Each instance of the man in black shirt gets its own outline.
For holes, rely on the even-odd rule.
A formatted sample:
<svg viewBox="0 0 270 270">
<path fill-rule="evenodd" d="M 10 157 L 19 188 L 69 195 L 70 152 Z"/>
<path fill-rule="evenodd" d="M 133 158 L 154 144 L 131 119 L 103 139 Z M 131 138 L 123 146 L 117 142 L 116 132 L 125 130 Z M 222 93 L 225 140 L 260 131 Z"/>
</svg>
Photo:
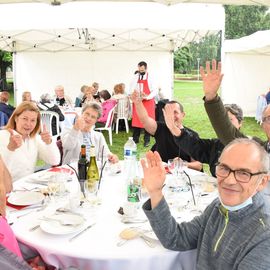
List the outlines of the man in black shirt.
<svg viewBox="0 0 270 270">
<path fill-rule="evenodd" d="M 191 157 L 183 151 L 178 146 L 175 142 L 173 136 L 168 128 L 165 123 L 155 120 L 148 116 L 147 112 L 144 107 L 140 98 L 138 92 L 134 91 L 131 96 L 131 98 L 136 108 L 139 119 L 148 133 L 155 137 L 156 142 L 152 149 L 158 152 L 165 163 L 170 159 L 177 157 L 179 157 L 184 160 L 188 161 L 188 167 L 200 171 L 202 168 L 202 164 Z M 167 106 L 171 107 L 174 112 L 174 120 L 179 129 L 184 128 L 182 124 L 185 114 L 183 110 L 183 106 L 177 101 L 169 101 L 165 106 L 165 111 Z M 189 131 L 194 133 L 194 137 L 199 135 L 197 133 L 189 129 Z"/>
</svg>

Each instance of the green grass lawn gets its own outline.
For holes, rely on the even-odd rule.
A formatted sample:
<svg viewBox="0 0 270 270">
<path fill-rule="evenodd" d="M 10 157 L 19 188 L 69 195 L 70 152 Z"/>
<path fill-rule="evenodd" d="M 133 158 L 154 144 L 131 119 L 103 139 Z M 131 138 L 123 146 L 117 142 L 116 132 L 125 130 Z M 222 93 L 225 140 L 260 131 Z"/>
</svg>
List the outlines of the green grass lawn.
<svg viewBox="0 0 270 270">
<path fill-rule="evenodd" d="M 214 131 L 209 121 L 206 113 L 204 109 L 202 97 L 203 97 L 202 82 L 194 81 L 175 81 L 174 86 L 174 99 L 177 100 L 183 104 L 186 115 L 184 122 L 184 125 L 198 132 L 201 138 L 215 138 L 216 136 Z M 110 148 L 112 152 L 117 154 L 121 160 L 123 158 L 123 147 L 129 136 L 133 136 L 131 130 L 128 135 L 124 131 L 120 131 L 118 135 L 113 132 L 113 144 Z M 240 129 L 246 134 L 258 137 L 265 140 L 266 137 L 260 127 L 256 122 L 254 118 L 249 117 L 245 117 L 244 120 L 243 127 Z M 138 157 L 143 154 L 152 147 L 144 148 L 143 145 L 143 138 L 142 134 L 140 138 L 140 142 L 138 145 Z M 155 139 L 151 138 L 151 145 L 154 145 L 154 140 Z M 105 134 L 107 142 L 108 140 L 107 134 Z"/>
</svg>

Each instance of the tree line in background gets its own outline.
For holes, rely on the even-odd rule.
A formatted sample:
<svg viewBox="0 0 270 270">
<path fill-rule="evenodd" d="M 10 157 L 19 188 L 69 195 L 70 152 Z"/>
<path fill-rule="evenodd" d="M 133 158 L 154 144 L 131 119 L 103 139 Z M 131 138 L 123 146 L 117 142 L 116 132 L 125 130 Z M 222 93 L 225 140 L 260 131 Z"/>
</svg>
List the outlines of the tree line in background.
<svg viewBox="0 0 270 270">
<path fill-rule="evenodd" d="M 8 67 L 12 68 L 12 53 L 0 50 L 0 90 L 8 90 L 9 88 L 6 78 L 6 72 Z"/>
<path fill-rule="evenodd" d="M 225 5 L 225 39 L 235 39 L 252 34 L 253 33 L 260 30 L 270 30 L 270 14 L 269 7 L 261 6 L 239 6 Z M 193 42 L 186 46 L 178 49 L 174 54 L 174 69 L 175 73 L 192 73 L 198 69 L 198 63 L 202 64 L 214 58 L 220 61 L 221 56 L 222 34 L 221 32 L 216 35 L 209 35 L 201 39 L 199 43 Z"/>
</svg>

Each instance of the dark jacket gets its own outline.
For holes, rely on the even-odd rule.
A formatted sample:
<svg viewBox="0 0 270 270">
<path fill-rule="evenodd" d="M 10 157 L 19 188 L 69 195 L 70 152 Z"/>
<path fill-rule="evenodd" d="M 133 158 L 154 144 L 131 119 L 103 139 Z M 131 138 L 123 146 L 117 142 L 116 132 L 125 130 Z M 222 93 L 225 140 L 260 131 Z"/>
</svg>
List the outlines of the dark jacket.
<svg viewBox="0 0 270 270">
<path fill-rule="evenodd" d="M 188 129 L 184 128 L 185 129 L 181 129 L 181 136 L 177 137 L 174 137 L 174 139 L 179 148 L 186 152 L 189 155 L 194 159 L 203 163 L 209 164 L 211 174 L 215 177 L 215 166 L 222 151 L 224 147 L 224 146 L 219 139 L 202 139 Z"/>
<path fill-rule="evenodd" d="M 9 119 L 15 109 L 13 106 L 9 105 L 5 104 L 7 103 L 0 102 L 0 111 L 4 112 L 8 117 Z"/>
<path fill-rule="evenodd" d="M 224 146 L 225 145 L 226 145 L 236 138 L 248 138 L 248 136 L 244 135 L 241 131 L 234 126 L 232 124 L 228 116 L 221 99 L 218 95 L 216 98 L 210 101 L 205 101 L 204 105 L 210 121 L 218 137 Z M 267 150 L 268 141 L 265 142 L 261 140 L 262 139 L 255 137 L 251 137 L 259 143 Z"/>
<path fill-rule="evenodd" d="M 155 143 L 151 149 L 152 151 L 156 151 L 160 154 L 162 161 L 166 162 L 170 159 L 177 157 L 179 157 L 189 162 L 191 161 L 191 156 L 178 146 L 174 140 L 174 137 L 169 130 L 164 122 L 157 121 L 157 129 L 154 135 L 156 143 Z M 193 134 L 194 137 L 199 135 L 194 131 L 190 129 L 186 128 L 185 129 L 189 130 L 189 132 Z"/>
</svg>

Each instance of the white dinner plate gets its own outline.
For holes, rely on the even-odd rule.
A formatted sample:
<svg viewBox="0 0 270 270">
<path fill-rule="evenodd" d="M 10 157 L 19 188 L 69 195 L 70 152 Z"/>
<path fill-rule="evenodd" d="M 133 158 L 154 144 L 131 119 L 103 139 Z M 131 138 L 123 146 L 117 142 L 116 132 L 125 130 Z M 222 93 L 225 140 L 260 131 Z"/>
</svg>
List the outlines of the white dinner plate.
<svg viewBox="0 0 270 270">
<path fill-rule="evenodd" d="M 44 200 L 45 196 L 41 193 L 40 192 L 28 191 L 17 191 L 10 193 L 10 194 L 7 200 L 11 204 L 19 206 L 24 206 L 36 204 L 40 203 Z"/>
<path fill-rule="evenodd" d="M 209 175 L 203 174 L 199 174 L 201 175 L 197 175 L 191 176 L 191 181 L 196 183 L 199 182 L 207 182 L 215 184 L 217 184 L 217 178 L 214 177 Z"/>
<path fill-rule="evenodd" d="M 32 176 L 28 178 L 28 182 L 37 183 L 42 183 L 46 184 L 50 181 L 53 180 L 53 179 L 56 175 L 60 175 L 59 174 L 58 172 L 42 171 L 42 172 L 31 175 Z"/>
<path fill-rule="evenodd" d="M 40 224 L 41 229 L 45 232 L 56 235 L 63 235 L 67 234 L 74 233 L 81 230 L 84 227 L 85 221 L 84 217 L 76 214 L 68 213 L 63 213 L 61 214 L 56 214 L 49 216 L 47 220 L 45 216 L 44 219 Z M 73 225 L 66 226 L 68 225 L 63 225 L 58 221 L 62 221 L 64 223 L 69 223 Z"/>
</svg>

